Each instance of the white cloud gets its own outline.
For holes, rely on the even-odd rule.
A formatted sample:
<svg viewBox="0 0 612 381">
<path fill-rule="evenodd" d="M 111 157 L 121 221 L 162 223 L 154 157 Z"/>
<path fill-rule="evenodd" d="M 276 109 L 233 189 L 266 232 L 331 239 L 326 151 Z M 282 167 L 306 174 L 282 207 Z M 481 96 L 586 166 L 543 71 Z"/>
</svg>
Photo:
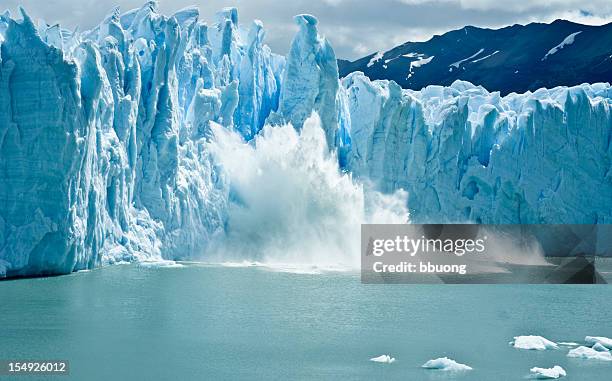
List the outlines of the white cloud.
<svg viewBox="0 0 612 381">
<path fill-rule="evenodd" d="M 607 15 L 598 15 L 584 14 L 584 12 L 578 11 L 566 11 L 558 13 L 552 13 L 547 19 L 537 20 L 540 21 L 553 21 L 557 19 L 563 19 L 582 24 L 591 25 L 603 25 L 612 22 L 612 13 Z"/>
<path fill-rule="evenodd" d="M 417 5 L 429 3 L 450 3 L 452 2 L 459 3 L 460 0 L 400 0 L 400 2 L 409 5 Z"/>
<path fill-rule="evenodd" d="M 310 13 L 318 17 L 320 30 L 331 40 L 338 57 L 353 59 L 378 51 L 384 51 L 407 41 L 425 41 L 435 34 L 439 34 L 468 25 L 496 28 L 517 23 L 524 24 L 531 22 L 548 22 L 561 18 L 581 23 L 599 25 L 612 21 L 612 0 L 508 0 L 339 0 L 293 0 L 289 1 L 267 0 L 159 0 L 161 12 L 168 14 L 189 5 L 197 5 L 201 11 L 201 18 L 208 21 L 214 20 L 214 12 L 226 6 L 238 6 L 241 24 L 248 26 L 254 18 L 262 20 L 267 31 L 266 40 L 274 51 L 282 54 L 286 53 L 296 29 L 291 17 L 297 13 Z M 125 11 L 142 5 L 147 0 L 55 0 L 48 2 L 37 0 L 1 0 L 0 8 L 17 9 L 17 5 L 22 4 L 35 19 L 42 18 L 51 23 L 59 23 L 69 28 L 79 25 L 82 30 L 95 26 L 117 4 Z"/>
<path fill-rule="evenodd" d="M 353 52 L 358 56 L 365 56 L 369 53 L 371 52 L 371 48 L 361 43 L 357 43 L 353 48 Z"/>
<path fill-rule="evenodd" d="M 321 0 L 325 3 L 332 6 L 338 6 L 345 2 L 343 1 L 345 0 Z"/>
<path fill-rule="evenodd" d="M 537 1 L 531 0 L 514 0 L 510 1 L 488 0 L 449 0 L 457 2 L 465 9 L 471 9 L 487 11 L 488 10 L 499 10 L 511 12 L 524 12 L 536 9 L 548 9 L 552 11 L 570 11 L 574 10 L 579 11 L 580 9 L 591 10 L 598 12 L 612 12 L 612 2 L 609 0 L 589 0 L 588 2 L 583 0 L 541 0 Z"/>
<path fill-rule="evenodd" d="M 471 10 L 489 11 L 494 10 L 510 12 L 524 12 L 536 9 L 544 9 L 560 11 L 579 11 L 580 9 L 587 10 L 599 13 L 612 13 L 612 1 L 608 0 L 590 0 L 588 1 L 580 0 L 511 0 L 507 1 L 497 0 L 398 0 L 402 3 L 409 5 L 434 4 L 441 6 L 452 4 L 457 5 L 464 9 Z"/>
</svg>

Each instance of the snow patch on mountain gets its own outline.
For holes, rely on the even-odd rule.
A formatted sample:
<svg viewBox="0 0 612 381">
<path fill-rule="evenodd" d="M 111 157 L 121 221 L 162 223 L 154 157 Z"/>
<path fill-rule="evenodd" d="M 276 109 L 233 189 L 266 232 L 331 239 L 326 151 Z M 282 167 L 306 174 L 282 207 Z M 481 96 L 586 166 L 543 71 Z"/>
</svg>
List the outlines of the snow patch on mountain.
<svg viewBox="0 0 612 381">
<path fill-rule="evenodd" d="M 449 66 L 454 68 L 457 69 L 458 69 L 461 64 L 467 61 L 471 60 L 479 55 L 483 52 L 484 52 L 484 48 L 481 48 L 475 53 L 468 57 L 450 64 Z M 467 29 L 466 32 L 467 34 Z"/>
<path fill-rule="evenodd" d="M 384 56 L 385 52 L 377 52 L 370 60 L 367 64 L 367 67 L 371 67 L 372 66 L 377 62 L 381 60 Z"/>
<path fill-rule="evenodd" d="M 560 43 L 554 47 L 549 50 L 542 59 L 542 61 L 546 60 L 549 56 L 556 54 L 559 51 L 565 47 L 570 45 L 574 43 L 575 39 L 576 36 L 582 32 L 583 31 L 579 31 L 569 35 Z"/>
<path fill-rule="evenodd" d="M 410 64 L 409 73 L 407 77 L 408 78 L 409 78 L 414 74 L 414 70 L 415 68 L 419 68 L 431 62 L 435 56 L 425 58 L 421 58 L 415 61 L 411 61 Z"/>
<path fill-rule="evenodd" d="M 475 63 L 482 61 L 491 57 L 500 52 L 497 50 L 492 53 L 481 58 L 479 58 L 470 62 Z"/>
</svg>

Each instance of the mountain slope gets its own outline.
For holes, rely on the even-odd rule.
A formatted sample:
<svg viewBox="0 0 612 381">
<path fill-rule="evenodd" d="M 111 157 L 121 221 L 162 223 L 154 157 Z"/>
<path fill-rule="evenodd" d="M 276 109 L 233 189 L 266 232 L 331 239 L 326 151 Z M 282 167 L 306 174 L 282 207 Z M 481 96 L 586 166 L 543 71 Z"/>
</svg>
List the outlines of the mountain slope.
<svg viewBox="0 0 612 381">
<path fill-rule="evenodd" d="M 372 79 L 393 79 L 404 88 L 419 89 L 432 84 L 449 85 L 457 79 L 466 80 L 481 85 L 490 90 L 497 90 L 504 94 L 557 86 L 610 81 L 612 77 L 612 23 L 601 26 L 589 26 L 558 19 L 550 24 L 534 23 L 526 25 L 515 25 L 495 30 L 469 26 L 437 36 L 425 42 L 407 42 L 388 51 L 375 53 L 352 62 L 339 60 L 339 71 L 342 78 L 353 71 L 362 71 Z"/>
</svg>

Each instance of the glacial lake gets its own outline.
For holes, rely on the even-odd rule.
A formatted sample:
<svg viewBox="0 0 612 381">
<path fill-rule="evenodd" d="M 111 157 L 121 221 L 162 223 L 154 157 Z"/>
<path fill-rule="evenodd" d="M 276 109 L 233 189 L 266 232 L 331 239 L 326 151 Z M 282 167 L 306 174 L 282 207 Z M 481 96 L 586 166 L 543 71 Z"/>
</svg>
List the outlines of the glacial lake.
<svg viewBox="0 0 612 381">
<path fill-rule="evenodd" d="M 259 267 L 228 267 L 188 264 L 182 267 L 168 268 L 122 265 L 57 277 L 0 281 L 0 359 L 43 359 L 70 360 L 70 376 L 50 377 L 19 376 L 16 380 L 218 380 L 222 379 L 341 380 L 521 380 L 527 376 L 531 367 L 563 366 L 569 375 L 563 380 L 612 379 L 612 362 L 567 358 L 568 347 L 549 351 L 514 350 L 508 343 L 517 335 L 540 335 L 557 342 L 583 342 L 586 335 L 612 337 L 612 285 L 362 285 L 358 274 L 346 273 L 302 274 L 274 271 Z M 457 373 L 421 369 L 427 360 L 445 356 L 474 367 L 472 371 Z M 387 353 L 398 360 L 391 364 L 374 363 L 368 359 Z"/>
</svg>

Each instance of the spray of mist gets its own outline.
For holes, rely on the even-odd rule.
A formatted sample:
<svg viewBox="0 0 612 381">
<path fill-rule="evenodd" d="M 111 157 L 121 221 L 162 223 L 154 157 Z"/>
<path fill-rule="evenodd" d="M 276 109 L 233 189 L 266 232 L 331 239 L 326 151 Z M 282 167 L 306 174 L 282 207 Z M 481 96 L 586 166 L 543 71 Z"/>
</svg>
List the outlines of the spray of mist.
<svg viewBox="0 0 612 381">
<path fill-rule="evenodd" d="M 252 142 L 245 143 L 238 134 L 217 125 L 212 126 L 214 138 L 210 147 L 215 162 L 229 179 L 230 189 L 230 201 L 226 235 L 213 245 L 218 261 L 256 261 L 272 266 L 299 268 L 312 267 L 334 269 L 357 268 L 359 264 L 360 227 L 361 223 L 408 223 L 407 196 L 402 190 L 391 195 L 383 195 L 356 181 L 351 175 L 340 171 L 335 155 L 329 152 L 319 118 L 314 114 L 299 132 L 290 125 L 276 127 L 266 126 Z"/>
</svg>

